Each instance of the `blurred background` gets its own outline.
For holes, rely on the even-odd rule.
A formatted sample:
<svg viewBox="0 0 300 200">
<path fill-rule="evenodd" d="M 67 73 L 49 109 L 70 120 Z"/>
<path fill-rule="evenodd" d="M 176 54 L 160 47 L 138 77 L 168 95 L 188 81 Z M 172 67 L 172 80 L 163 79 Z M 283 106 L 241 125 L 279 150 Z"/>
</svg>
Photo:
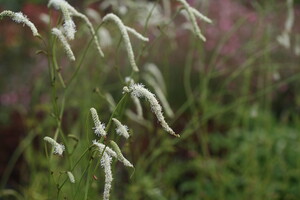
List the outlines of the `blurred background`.
<svg viewBox="0 0 300 200">
<path fill-rule="evenodd" d="M 132 38 L 133 47 L 141 73 L 134 80 L 145 84 L 151 91 L 163 93 L 167 101 L 164 105 L 166 120 L 181 137 L 177 139 L 164 132 L 151 112 L 147 102 L 143 101 L 144 119 L 136 119 L 134 105 L 129 101 L 122 117 L 123 122 L 129 126 L 132 136 L 128 142 L 120 141 L 125 155 L 135 166 L 135 173 L 118 164 L 114 165 L 114 183 L 110 199 L 199 200 L 258 199 L 300 200 L 300 95 L 299 91 L 300 77 L 300 0 L 189 0 L 190 4 L 214 21 L 211 25 L 199 21 L 199 26 L 208 41 L 204 42 L 197 39 L 191 30 L 191 24 L 184 14 L 178 12 L 180 5 L 175 1 L 113 0 L 87 1 L 69 0 L 70 4 L 89 17 L 95 28 L 101 23 L 101 17 L 111 12 L 120 16 L 126 25 L 133 27 L 151 39 L 148 45 Z M 77 60 L 70 63 L 61 46 L 56 45 L 57 59 L 61 68 L 61 73 L 65 80 L 70 80 L 80 61 L 83 62 L 71 87 L 66 94 L 58 82 L 55 94 L 49 78 L 48 57 L 41 51 L 46 51 L 51 40 L 50 30 L 58 21 L 60 13 L 52 8 L 48 9 L 46 0 L 0 0 L 0 10 L 22 11 L 36 25 L 46 44 L 34 37 L 28 28 L 4 18 L 0 22 L 0 172 L 1 188 L 13 193 L 4 195 L 0 199 L 56 199 L 56 187 L 49 179 L 49 164 L 46 158 L 43 137 L 55 135 L 56 123 L 53 113 L 65 94 L 65 105 L 61 125 L 63 134 L 79 137 L 78 146 L 74 147 L 74 154 L 79 154 L 93 139 L 92 124 L 89 114 L 89 107 L 95 107 L 104 121 L 109 119 L 113 102 L 121 100 L 125 77 L 131 73 L 126 51 L 117 28 L 110 24 L 96 31 L 106 56 L 103 60 L 92 45 L 84 55 L 88 43 L 91 37 L 85 25 L 79 20 L 75 20 L 77 28 L 76 39 L 70 43 Z M 84 180 L 73 186 L 67 184 L 61 192 L 61 199 L 83 199 L 84 192 L 75 193 L 78 189 L 85 186 L 85 179 L 90 180 L 89 199 L 101 198 L 104 177 L 100 170 L 96 174 L 98 181 L 87 175 L 84 164 L 74 171 L 75 178 L 82 175 Z M 54 165 L 59 167 L 52 171 L 56 177 L 64 168 L 63 159 L 56 158 Z M 161 77 L 154 82 L 150 68 L 160 71 Z M 75 146 L 73 141 L 67 145 Z"/>
</svg>

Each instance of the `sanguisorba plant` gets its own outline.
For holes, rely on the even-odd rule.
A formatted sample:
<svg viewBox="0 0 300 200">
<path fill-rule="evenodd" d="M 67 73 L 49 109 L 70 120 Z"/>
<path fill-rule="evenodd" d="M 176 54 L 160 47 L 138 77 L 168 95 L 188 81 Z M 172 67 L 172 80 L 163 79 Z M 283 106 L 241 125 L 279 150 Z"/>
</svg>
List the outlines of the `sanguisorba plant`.
<svg viewBox="0 0 300 200">
<path fill-rule="evenodd" d="M 58 199 L 63 188 L 68 180 L 72 184 L 82 180 L 83 175 L 77 177 L 74 172 L 89 152 L 92 158 L 100 158 L 95 167 L 96 170 L 99 164 L 103 168 L 105 176 L 102 180 L 104 184 L 103 200 L 109 200 L 113 179 L 112 160 L 114 159 L 120 161 L 125 166 L 134 169 L 134 164 L 126 159 L 117 143 L 112 139 L 118 136 L 128 139 L 131 135 L 127 126 L 120 122 L 125 103 L 130 98 L 137 107 L 137 118 L 143 119 L 143 112 L 140 99 L 144 99 L 149 103 L 151 110 L 164 130 L 171 135 L 177 137 L 181 137 L 168 124 L 164 118 L 163 109 L 158 100 L 155 94 L 150 91 L 141 83 L 135 83 L 135 79 L 137 79 L 139 70 L 134 53 L 132 44 L 130 38 L 131 34 L 143 42 L 149 42 L 149 39 L 138 32 L 134 29 L 124 24 L 121 18 L 114 14 L 110 13 L 104 16 L 101 23 L 95 30 L 92 24 L 86 15 L 78 11 L 65 0 L 49 0 L 48 7 L 58 10 L 61 14 L 56 26 L 51 28 L 50 33 L 50 37 L 40 35 L 36 27 L 25 15 L 20 12 L 4 11 L 0 13 L 0 19 L 7 17 L 18 23 L 28 26 L 31 30 L 33 35 L 39 38 L 44 46 L 45 50 L 43 51 L 48 58 L 49 66 L 50 81 L 52 89 L 53 107 L 53 112 L 52 114 L 56 121 L 56 128 L 54 132 L 47 132 L 44 138 L 46 155 L 49 161 L 49 177 L 52 177 L 57 189 L 56 198 Z M 91 117 L 94 123 L 93 130 L 95 134 L 94 138 L 81 154 L 74 163 L 70 157 L 73 155 L 68 147 L 66 137 L 61 127 L 64 113 L 65 97 L 81 66 L 83 57 L 79 61 L 74 73 L 68 81 L 65 80 L 60 72 L 60 68 L 56 56 L 56 43 L 60 43 L 63 48 L 68 59 L 72 62 L 77 62 L 76 56 L 73 52 L 69 41 L 76 39 L 76 26 L 74 18 L 81 20 L 88 28 L 92 37 L 91 41 L 95 44 L 97 51 L 101 57 L 106 57 L 101 47 L 96 33 L 100 27 L 108 23 L 115 24 L 120 32 L 127 51 L 129 62 L 133 71 L 124 81 L 125 85 L 119 90 L 124 93 L 119 102 L 113 105 L 111 116 L 108 120 L 102 119 L 100 120 L 96 109 L 92 107 L 90 110 Z M 179 10 L 185 10 L 191 23 L 195 35 L 200 39 L 205 41 L 205 37 L 201 32 L 196 20 L 196 17 L 209 23 L 212 21 L 192 7 L 184 0 L 177 0 L 182 6 Z M 152 86 L 156 88 L 156 92 L 163 105 L 166 110 L 167 115 L 172 116 L 173 114 L 163 94 L 161 87 L 157 81 L 147 78 L 147 79 Z M 63 162 L 68 162 L 68 168 L 59 171 L 59 176 L 55 178 L 54 174 L 60 169 L 50 164 L 53 159 L 53 153 Z M 57 88 L 62 87 L 63 91 L 60 103 L 57 100 Z M 158 68 L 149 67 L 149 72 L 154 71 L 157 75 Z M 51 144 L 51 153 L 49 154 L 47 144 Z M 76 136 L 72 136 L 77 142 L 81 142 Z M 53 194 L 49 194 L 48 198 L 53 198 Z M 84 199 L 88 198 L 87 191 Z M 115 125 L 115 132 L 111 129 Z M 117 133 L 114 137 L 112 133 Z M 66 178 L 61 181 L 61 177 Z M 63 141 L 59 144 L 57 141 Z M 67 158 L 65 161 L 63 157 Z"/>
</svg>

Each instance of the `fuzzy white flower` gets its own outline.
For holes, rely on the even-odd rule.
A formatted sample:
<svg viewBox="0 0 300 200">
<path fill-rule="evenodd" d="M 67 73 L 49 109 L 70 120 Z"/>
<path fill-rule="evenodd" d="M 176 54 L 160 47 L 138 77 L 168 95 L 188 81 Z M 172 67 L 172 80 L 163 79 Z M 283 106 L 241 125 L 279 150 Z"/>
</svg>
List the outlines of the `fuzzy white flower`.
<svg viewBox="0 0 300 200">
<path fill-rule="evenodd" d="M 67 173 L 69 180 L 71 183 L 75 183 L 75 179 L 73 174 L 71 173 L 73 172 L 68 171 Z"/>
<path fill-rule="evenodd" d="M 63 153 L 65 149 L 65 146 L 56 142 L 55 140 L 47 136 L 45 138 L 44 136 L 44 141 L 48 142 L 49 143 L 54 147 L 54 152 L 52 153 L 57 154 L 61 156 Z"/>
<path fill-rule="evenodd" d="M 11 11 L 5 10 L 0 13 L 0 19 L 1 19 L 6 16 L 11 18 L 11 19 L 17 23 L 19 23 L 23 24 L 27 26 L 31 29 L 33 36 L 39 36 L 39 34 L 36 27 L 35 26 L 27 17 L 26 15 L 25 15 L 21 12 L 16 12 L 16 13 Z"/>
<path fill-rule="evenodd" d="M 128 128 L 127 126 L 122 124 L 120 121 L 115 118 L 112 118 L 113 121 L 117 127 L 116 129 L 116 133 L 121 136 L 125 137 L 127 140 L 129 137 Z"/>
<path fill-rule="evenodd" d="M 111 140 L 110 142 L 113 149 L 116 153 L 117 155 L 117 159 L 121 162 L 126 166 L 129 167 L 133 167 L 133 166 L 123 155 L 119 147 L 115 142 Z"/>
<path fill-rule="evenodd" d="M 105 175 L 105 183 L 103 195 L 103 200 L 109 200 L 110 192 L 111 188 L 111 184 L 113 180 L 111 166 L 111 160 L 112 160 L 110 156 L 105 152 L 104 152 L 101 159 L 101 166 L 103 167 Z"/>
<path fill-rule="evenodd" d="M 55 28 L 54 27 L 51 31 L 52 34 L 56 36 L 57 36 L 57 37 L 60 41 L 67 55 L 70 60 L 75 61 L 75 57 L 67 40 L 63 34 L 59 29 Z"/>
<path fill-rule="evenodd" d="M 127 27 L 125 26 L 120 18 L 114 14 L 110 13 L 111 14 L 107 14 L 103 19 L 103 22 L 109 21 L 113 21 L 118 27 L 120 31 L 124 41 L 128 55 L 130 64 L 131 64 L 133 70 L 135 71 L 139 71 L 139 70 L 136 64 L 134 55 L 128 32 L 129 27 Z M 130 29 L 130 32 L 136 35 L 136 36 L 139 35 L 138 38 L 142 39 L 140 38 L 147 39 L 142 36 L 133 29 Z"/>
<path fill-rule="evenodd" d="M 162 112 L 162 108 L 158 101 L 153 93 L 152 93 L 141 84 L 134 84 L 128 87 L 126 85 L 123 89 L 124 92 L 131 93 L 131 95 L 140 98 L 144 97 L 150 104 L 152 112 L 156 115 L 157 118 L 161 125 L 164 129 L 166 131 L 172 135 L 176 136 L 177 137 L 181 137 L 173 131 L 169 126 L 165 120 Z"/>
<path fill-rule="evenodd" d="M 92 116 L 93 122 L 94 120 L 95 127 L 93 128 L 96 135 L 98 136 L 102 135 L 100 136 L 106 136 L 107 134 L 105 130 L 105 124 L 100 122 L 97 112 L 95 108 L 91 108 L 90 111 Z"/>
<path fill-rule="evenodd" d="M 211 23 L 211 20 L 205 16 L 203 15 L 198 11 L 190 6 L 186 1 L 187 0 L 176 0 L 181 3 L 188 14 L 189 18 L 191 22 L 195 33 L 198 37 L 204 41 L 206 41 L 206 39 L 201 32 L 201 31 L 197 23 L 196 18 L 197 17 L 198 17 L 206 22 Z"/>
</svg>

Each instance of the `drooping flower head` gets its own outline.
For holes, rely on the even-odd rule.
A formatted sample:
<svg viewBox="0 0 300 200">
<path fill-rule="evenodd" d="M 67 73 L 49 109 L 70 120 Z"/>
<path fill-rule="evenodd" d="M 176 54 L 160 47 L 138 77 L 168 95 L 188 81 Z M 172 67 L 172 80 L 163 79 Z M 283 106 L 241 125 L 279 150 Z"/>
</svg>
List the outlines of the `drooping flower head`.
<svg viewBox="0 0 300 200">
<path fill-rule="evenodd" d="M 49 143 L 54 147 L 54 152 L 52 153 L 57 154 L 61 156 L 63 153 L 65 149 L 65 146 L 56 142 L 55 140 L 47 136 L 45 138 L 44 136 L 44 141 L 48 142 Z"/>
<path fill-rule="evenodd" d="M 38 30 L 37 29 L 33 23 L 28 19 L 26 15 L 25 15 L 21 12 L 16 12 L 16 13 L 11 11 L 5 10 L 0 13 L 0 19 L 1 19 L 6 16 L 11 18 L 11 19 L 17 23 L 19 23 L 23 24 L 27 26 L 31 29 L 33 36 L 39 36 Z"/>
<path fill-rule="evenodd" d="M 201 40 L 206 41 L 206 39 L 201 32 L 201 31 L 197 23 L 196 18 L 197 17 L 204 21 L 208 23 L 210 23 L 212 22 L 209 18 L 205 16 L 195 9 L 190 6 L 186 1 L 187 0 L 176 0 L 179 2 L 183 5 L 183 7 L 187 13 L 191 22 L 195 33 Z"/>
<path fill-rule="evenodd" d="M 75 61 L 75 57 L 67 40 L 63 34 L 59 29 L 55 28 L 54 27 L 51 31 L 51 33 L 57 37 L 61 43 L 67 55 L 70 60 Z"/>
<path fill-rule="evenodd" d="M 112 118 L 112 119 L 115 124 L 117 128 L 116 129 L 116 133 L 121 136 L 125 137 L 127 140 L 129 137 L 128 128 L 127 126 L 122 124 L 120 121 L 115 118 Z"/>
<path fill-rule="evenodd" d="M 134 71 L 139 71 L 135 61 L 135 57 L 133 51 L 130 39 L 128 33 L 129 32 L 136 36 L 137 38 L 142 40 L 145 41 L 149 41 L 149 39 L 144 37 L 135 30 L 129 27 L 125 26 L 120 18 L 114 14 L 110 13 L 111 14 L 107 14 L 103 19 L 103 22 L 111 21 L 115 23 L 118 27 L 120 31 L 124 41 L 129 59 L 129 61 Z"/>
<path fill-rule="evenodd" d="M 145 98 L 150 104 L 151 109 L 152 111 L 156 116 L 161 125 L 164 129 L 166 131 L 172 135 L 176 136 L 177 137 L 181 137 L 173 131 L 169 126 L 165 120 L 162 112 L 162 108 L 158 101 L 153 93 L 152 93 L 141 84 L 134 84 L 128 87 L 126 85 L 123 89 L 124 92 L 131 93 L 132 96 L 135 96 L 139 98 Z"/>
</svg>

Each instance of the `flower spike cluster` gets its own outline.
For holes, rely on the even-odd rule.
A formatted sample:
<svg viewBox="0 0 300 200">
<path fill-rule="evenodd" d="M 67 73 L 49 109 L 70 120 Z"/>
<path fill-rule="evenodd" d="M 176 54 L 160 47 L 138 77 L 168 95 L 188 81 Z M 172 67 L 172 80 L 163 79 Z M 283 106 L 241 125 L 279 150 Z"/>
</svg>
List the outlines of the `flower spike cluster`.
<svg viewBox="0 0 300 200">
<path fill-rule="evenodd" d="M 105 124 L 100 122 L 97 112 L 95 108 L 91 108 L 90 111 L 92 116 L 93 122 L 94 120 L 95 127 L 93 128 L 96 135 L 98 136 L 102 135 L 100 136 L 106 136 L 107 134 L 105 130 Z"/>
<path fill-rule="evenodd" d="M 89 19 L 83 14 L 79 12 L 66 1 L 64 0 L 49 0 L 48 7 L 52 6 L 56 9 L 61 11 L 64 17 L 63 32 L 69 40 L 73 40 L 76 32 L 76 27 L 74 21 L 72 20 L 72 16 L 74 16 L 82 19 L 87 25 L 93 37 L 94 42 L 99 53 L 104 58 L 104 54 L 101 48 L 97 37 L 94 29 Z"/>
<path fill-rule="evenodd" d="M 105 16 L 104 15 L 103 22 L 111 21 L 115 23 L 118 27 L 120 31 L 124 41 L 129 59 L 129 61 L 134 71 L 139 71 L 139 70 L 136 64 L 134 55 L 132 47 L 128 33 L 129 32 L 136 36 L 137 38 L 142 40 L 145 41 L 149 41 L 149 39 L 145 37 L 140 34 L 135 30 L 129 27 L 125 26 L 120 18 L 114 14 L 110 13 Z"/>
<path fill-rule="evenodd" d="M 39 36 L 39 34 L 36 27 L 35 26 L 27 17 L 26 15 L 25 15 L 21 12 L 16 12 L 16 13 L 11 11 L 5 10 L 0 13 L 0 19 L 1 19 L 6 16 L 6 17 L 10 17 L 11 19 L 17 23 L 19 23 L 23 24 L 27 26 L 31 29 L 33 36 Z"/>
<path fill-rule="evenodd" d="M 188 14 L 189 18 L 191 22 L 195 33 L 201 40 L 206 41 L 206 39 L 201 32 L 201 31 L 197 23 L 196 18 L 197 17 L 204 21 L 208 23 L 212 23 L 212 22 L 209 18 L 205 16 L 195 9 L 190 6 L 186 1 L 187 0 L 176 0 L 181 3 Z"/>
<path fill-rule="evenodd" d="M 67 41 L 67 40 L 61 30 L 57 29 L 58 28 L 53 28 L 51 32 L 54 35 L 59 39 L 68 57 L 71 61 L 75 61 L 75 57 L 68 42 Z"/>
<path fill-rule="evenodd" d="M 54 151 L 53 154 L 57 154 L 61 156 L 63 153 L 65 149 L 65 146 L 56 142 L 55 140 L 47 136 L 45 138 L 44 136 L 44 141 L 48 142 L 49 143 L 54 147 Z"/>
<path fill-rule="evenodd" d="M 165 120 L 162 112 L 162 108 L 155 96 L 155 95 L 145 88 L 143 84 L 134 84 L 128 87 L 126 85 L 123 89 L 124 92 L 131 93 L 131 95 L 140 98 L 145 98 L 150 104 L 152 112 L 156 115 L 157 118 L 161 125 L 164 129 L 166 131 L 172 135 L 177 136 L 175 137 L 180 137 L 180 135 L 176 134 L 169 126 Z"/>
</svg>

